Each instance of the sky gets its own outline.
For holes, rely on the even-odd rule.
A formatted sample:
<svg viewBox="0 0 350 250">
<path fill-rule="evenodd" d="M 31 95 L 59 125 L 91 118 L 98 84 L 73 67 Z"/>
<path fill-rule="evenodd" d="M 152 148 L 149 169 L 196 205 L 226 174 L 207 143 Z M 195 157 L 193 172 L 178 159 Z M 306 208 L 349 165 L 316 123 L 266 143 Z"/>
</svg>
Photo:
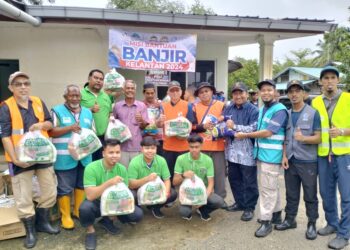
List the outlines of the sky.
<svg viewBox="0 0 350 250">
<path fill-rule="evenodd" d="M 286 18 L 284 17 L 294 18 L 323 19 L 332 20 L 340 26 L 346 26 L 350 27 L 349 19 L 350 15 L 350 1 L 348 0 L 243 0 L 200 0 L 207 7 L 211 7 L 216 14 L 224 15 L 256 16 L 274 18 Z M 310 37 L 285 40 L 275 42 L 274 47 L 274 60 L 278 60 L 283 61 L 290 51 L 306 48 L 313 50 L 317 48 L 316 44 L 323 36 L 319 35 Z M 248 59 L 258 59 L 259 55 L 259 49 L 258 44 L 232 47 L 229 53 L 229 59 L 236 57 L 242 57 Z M 97 7 L 103 8 L 107 5 L 108 0 L 56 0 L 54 5 L 69 6 Z M 185 2 L 190 5 L 194 0 L 186 0 Z"/>
</svg>

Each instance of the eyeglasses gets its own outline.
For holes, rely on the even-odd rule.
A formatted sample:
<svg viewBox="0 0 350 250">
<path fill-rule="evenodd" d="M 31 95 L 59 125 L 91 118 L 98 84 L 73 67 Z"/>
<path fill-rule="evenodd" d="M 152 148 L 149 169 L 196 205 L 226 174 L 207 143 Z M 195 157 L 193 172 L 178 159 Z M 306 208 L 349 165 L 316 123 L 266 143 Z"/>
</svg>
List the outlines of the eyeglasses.
<svg viewBox="0 0 350 250">
<path fill-rule="evenodd" d="M 28 87 L 32 84 L 28 81 L 22 82 L 15 81 L 15 82 L 10 85 L 12 85 L 17 88 L 20 87 L 25 86 L 23 87 Z"/>
</svg>

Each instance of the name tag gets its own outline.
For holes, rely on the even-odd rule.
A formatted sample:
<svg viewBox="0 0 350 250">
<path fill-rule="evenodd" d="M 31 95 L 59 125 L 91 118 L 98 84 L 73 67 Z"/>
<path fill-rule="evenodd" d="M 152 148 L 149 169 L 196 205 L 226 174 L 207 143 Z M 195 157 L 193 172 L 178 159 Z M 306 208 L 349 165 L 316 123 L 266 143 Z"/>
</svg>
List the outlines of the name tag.
<svg viewBox="0 0 350 250">
<path fill-rule="evenodd" d="M 71 123 L 72 121 L 70 117 L 63 117 L 63 123 L 67 124 L 65 123 Z"/>
</svg>

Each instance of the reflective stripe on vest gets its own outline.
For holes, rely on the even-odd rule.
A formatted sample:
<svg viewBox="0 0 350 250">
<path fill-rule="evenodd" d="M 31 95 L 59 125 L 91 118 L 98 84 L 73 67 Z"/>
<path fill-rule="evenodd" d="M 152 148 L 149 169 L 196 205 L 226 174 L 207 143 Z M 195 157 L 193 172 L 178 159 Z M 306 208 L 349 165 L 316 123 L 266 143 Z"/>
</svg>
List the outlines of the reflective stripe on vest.
<svg viewBox="0 0 350 250">
<path fill-rule="evenodd" d="M 13 96 L 4 101 L 5 102 L 9 109 L 10 114 L 11 118 L 12 132 L 11 139 L 14 146 L 15 147 L 17 146 L 24 133 L 24 126 L 22 117 L 16 101 L 14 97 Z M 38 122 L 44 122 L 45 117 L 43 105 L 39 97 L 31 96 L 29 97 L 32 102 L 32 106 L 35 116 L 38 120 Z M 7 152 L 5 152 L 5 157 L 7 162 L 12 162 L 11 158 Z M 46 131 L 41 131 L 41 132 L 44 136 L 48 138 L 48 135 Z"/>
<path fill-rule="evenodd" d="M 329 133 L 329 123 L 330 125 L 328 114 L 322 96 L 317 96 L 312 102 L 312 106 L 319 111 L 321 119 L 322 133 L 321 132 L 322 142 L 318 148 L 318 156 L 328 156 L 331 146 L 333 154 L 338 155 L 350 154 L 350 136 L 338 136 L 335 138 L 330 138 Z M 331 123 L 337 128 L 343 129 L 350 128 L 350 94 L 342 92 L 340 96 L 332 114 Z"/>
</svg>

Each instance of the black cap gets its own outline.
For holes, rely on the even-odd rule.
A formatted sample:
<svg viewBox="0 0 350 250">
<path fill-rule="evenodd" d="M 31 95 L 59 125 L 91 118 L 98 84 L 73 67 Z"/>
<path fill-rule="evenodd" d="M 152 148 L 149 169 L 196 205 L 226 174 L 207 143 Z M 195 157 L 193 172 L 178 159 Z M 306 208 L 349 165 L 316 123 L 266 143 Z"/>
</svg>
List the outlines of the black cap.
<svg viewBox="0 0 350 250">
<path fill-rule="evenodd" d="M 198 86 L 194 93 L 194 97 L 195 95 L 197 98 L 199 90 L 206 87 L 211 89 L 215 95 L 216 91 L 215 87 L 210 84 L 211 83 L 205 82 L 201 82 Z"/>
<path fill-rule="evenodd" d="M 266 79 L 262 81 L 257 84 L 257 86 L 259 89 L 259 91 L 264 84 L 268 84 L 274 87 L 275 89 L 276 87 L 276 85 L 274 81 L 269 79 Z"/>
<path fill-rule="evenodd" d="M 180 88 L 181 90 L 181 86 L 179 82 L 177 81 L 171 81 L 168 85 L 168 90 L 170 90 L 172 88 L 177 87 L 175 88 Z"/>
<path fill-rule="evenodd" d="M 287 93 L 289 89 L 293 86 L 297 86 L 299 87 L 303 90 L 305 90 L 305 88 L 302 82 L 298 80 L 292 80 L 290 81 L 289 81 L 287 85 L 287 91 L 286 89 Z"/>
<path fill-rule="evenodd" d="M 247 92 L 248 89 L 246 85 L 242 82 L 238 82 L 236 83 L 232 86 L 231 93 L 232 93 L 237 90 L 245 92 Z"/>
<path fill-rule="evenodd" d="M 339 72 L 337 68 L 332 66 L 327 66 L 323 68 L 320 74 L 320 79 L 326 74 L 324 73 L 330 72 L 335 73 L 338 78 L 339 78 Z"/>
</svg>

